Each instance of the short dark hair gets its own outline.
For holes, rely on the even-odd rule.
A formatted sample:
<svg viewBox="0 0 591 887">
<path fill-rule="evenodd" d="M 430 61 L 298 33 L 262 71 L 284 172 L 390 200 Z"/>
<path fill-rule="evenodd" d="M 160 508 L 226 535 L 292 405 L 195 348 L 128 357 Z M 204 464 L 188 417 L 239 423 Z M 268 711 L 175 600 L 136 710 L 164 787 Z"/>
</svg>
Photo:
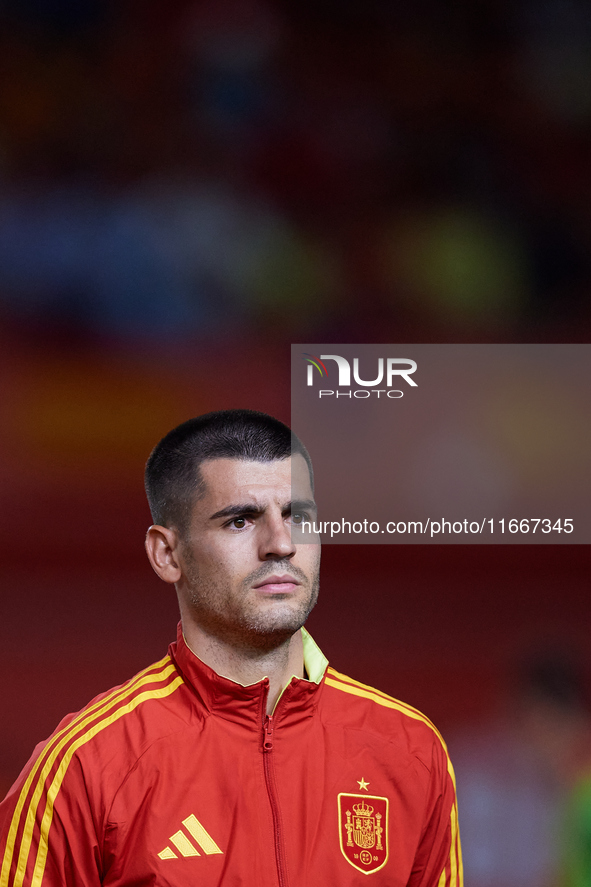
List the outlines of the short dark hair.
<svg viewBox="0 0 591 887">
<path fill-rule="evenodd" d="M 306 448 L 288 426 L 271 416 L 261 412 L 243 409 L 234 409 L 208 413 L 189 420 L 170 431 L 154 448 L 147 462 L 145 472 L 145 488 L 154 523 L 165 526 L 175 526 L 181 533 L 187 529 L 195 501 L 203 494 L 204 485 L 199 466 L 206 460 L 225 458 L 259 461 L 284 460 L 297 453 L 303 456 L 308 466 L 312 487 L 313 477 L 311 461 Z"/>
</svg>

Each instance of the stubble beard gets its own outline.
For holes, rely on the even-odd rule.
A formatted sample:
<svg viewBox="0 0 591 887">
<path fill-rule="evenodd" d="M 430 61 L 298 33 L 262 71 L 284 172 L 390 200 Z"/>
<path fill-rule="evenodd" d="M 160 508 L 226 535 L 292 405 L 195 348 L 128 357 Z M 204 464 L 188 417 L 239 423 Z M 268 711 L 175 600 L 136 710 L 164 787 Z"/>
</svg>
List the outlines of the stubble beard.
<svg viewBox="0 0 591 887">
<path fill-rule="evenodd" d="M 199 568 L 191 554 L 187 559 L 188 598 L 191 609 L 201 628 L 210 634 L 237 648 L 266 651 L 281 645 L 295 634 L 305 623 L 318 598 L 319 590 L 319 558 L 312 578 L 307 577 L 305 573 L 285 558 L 263 564 L 244 579 L 238 592 L 232 595 L 230 586 L 223 587 L 199 574 Z M 294 600 L 290 594 L 283 601 L 281 595 L 271 595 L 263 608 L 260 598 L 256 603 L 252 598 L 252 585 L 263 580 L 279 570 L 291 575 L 300 582 L 302 587 L 309 589 L 309 593 Z M 230 601 L 232 606 L 223 607 L 220 601 Z"/>
</svg>

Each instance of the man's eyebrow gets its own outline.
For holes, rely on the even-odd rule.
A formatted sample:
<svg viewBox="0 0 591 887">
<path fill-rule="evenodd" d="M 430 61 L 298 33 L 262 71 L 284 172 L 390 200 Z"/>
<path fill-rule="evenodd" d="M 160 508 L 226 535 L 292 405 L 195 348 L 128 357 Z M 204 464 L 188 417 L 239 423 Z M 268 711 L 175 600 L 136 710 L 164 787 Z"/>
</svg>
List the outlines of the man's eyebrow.
<svg viewBox="0 0 591 887">
<path fill-rule="evenodd" d="M 315 511 L 317 507 L 315 501 L 310 499 L 303 499 L 301 500 L 294 500 L 288 503 L 286 510 L 290 510 L 291 512 L 295 512 L 303 510 L 310 510 Z"/>
<path fill-rule="evenodd" d="M 267 508 L 251 503 L 245 503 L 243 504 L 236 504 L 230 505 L 218 511 L 210 516 L 210 520 L 228 517 L 234 517 L 247 514 L 263 514 Z M 303 510 L 316 510 L 316 503 L 310 499 L 303 499 L 301 500 L 295 500 L 288 502 L 282 510 L 284 512 L 291 512 Z"/>
<path fill-rule="evenodd" d="M 216 519 L 222 517 L 229 517 L 247 514 L 260 514 L 264 513 L 265 509 L 258 505 L 251 503 L 239 504 L 230 505 L 225 508 L 218 511 L 210 516 L 210 520 Z"/>
</svg>

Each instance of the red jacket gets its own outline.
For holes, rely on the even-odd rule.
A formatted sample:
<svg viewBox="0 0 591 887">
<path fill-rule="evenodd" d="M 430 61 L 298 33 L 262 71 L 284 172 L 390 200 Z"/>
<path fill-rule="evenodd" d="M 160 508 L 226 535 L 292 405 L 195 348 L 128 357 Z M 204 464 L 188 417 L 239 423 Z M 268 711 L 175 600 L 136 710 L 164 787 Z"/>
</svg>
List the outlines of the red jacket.
<svg viewBox="0 0 591 887">
<path fill-rule="evenodd" d="M 322 887 L 364 885 L 428 887 L 461 887 L 462 880 L 453 773 L 441 737 L 425 717 L 412 708 L 334 671 L 304 631 L 306 679 L 291 678 L 270 718 L 265 717 L 268 679 L 246 687 L 216 674 L 189 650 L 179 629 L 178 643 L 171 645 L 167 656 L 124 684 L 97 698 L 78 713 L 66 717 L 49 740 L 38 748 L 0 808 L 0 887 L 80 887 L 154 885 L 161 887 L 203 887 L 245 885 L 249 887 Z"/>
</svg>

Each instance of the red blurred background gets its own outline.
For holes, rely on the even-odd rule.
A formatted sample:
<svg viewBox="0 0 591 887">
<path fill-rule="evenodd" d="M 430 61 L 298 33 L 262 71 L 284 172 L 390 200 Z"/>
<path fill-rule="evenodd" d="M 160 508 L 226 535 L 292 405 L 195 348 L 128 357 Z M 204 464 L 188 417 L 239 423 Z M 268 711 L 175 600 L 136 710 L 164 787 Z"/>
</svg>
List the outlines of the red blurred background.
<svg viewBox="0 0 591 887">
<path fill-rule="evenodd" d="M 289 422 L 289 342 L 585 342 L 591 323 L 591 24 L 584 0 L 405 4 L 380 0 L 185 0 L 171 5 L 159 0 L 6 0 L 0 12 L 0 359 L 1 666 L 0 789 L 7 789 L 38 739 L 48 734 L 62 715 L 162 655 L 177 622 L 172 593 L 152 575 L 142 550 L 149 516 L 142 489 L 143 465 L 153 444 L 174 425 L 203 411 L 236 406 L 263 409 Z M 325 550 L 321 602 L 311 618 L 311 630 L 336 667 L 422 708 L 451 736 L 490 719 L 506 699 L 515 662 L 531 647 L 565 645 L 578 656 L 587 689 L 591 678 L 588 547 L 335 547 Z"/>
</svg>

